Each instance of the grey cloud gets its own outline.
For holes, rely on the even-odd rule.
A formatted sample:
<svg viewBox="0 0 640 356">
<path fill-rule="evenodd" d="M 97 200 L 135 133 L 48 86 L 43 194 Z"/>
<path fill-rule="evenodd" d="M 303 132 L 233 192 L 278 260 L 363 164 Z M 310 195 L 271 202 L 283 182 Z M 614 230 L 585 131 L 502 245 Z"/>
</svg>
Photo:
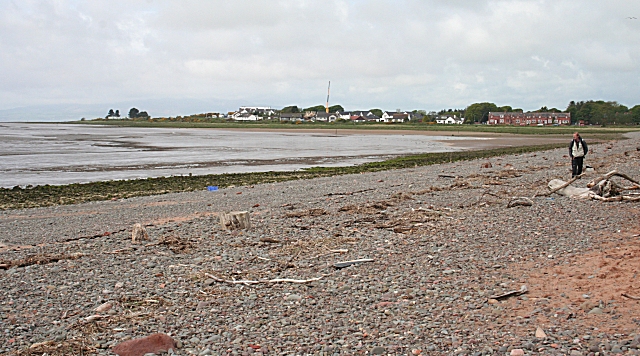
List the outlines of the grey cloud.
<svg viewBox="0 0 640 356">
<path fill-rule="evenodd" d="M 640 17 L 640 4 L 632 1 L 507 0 L 419 0 L 323 1 L 317 0 L 265 1 L 258 0 L 218 1 L 32 1 L 0 3 L 0 108 L 59 103 L 91 104 L 165 98 L 202 100 L 218 103 L 212 110 L 230 110 L 239 102 L 278 106 L 290 104 L 313 105 L 323 102 L 327 80 L 332 80 L 332 101 L 349 107 L 422 108 L 462 107 L 479 100 L 534 109 L 542 105 L 565 107 L 569 100 L 610 99 L 633 105 L 639 72 L 640 21 L 625 20 L 626 16 Z"/>
</svg>

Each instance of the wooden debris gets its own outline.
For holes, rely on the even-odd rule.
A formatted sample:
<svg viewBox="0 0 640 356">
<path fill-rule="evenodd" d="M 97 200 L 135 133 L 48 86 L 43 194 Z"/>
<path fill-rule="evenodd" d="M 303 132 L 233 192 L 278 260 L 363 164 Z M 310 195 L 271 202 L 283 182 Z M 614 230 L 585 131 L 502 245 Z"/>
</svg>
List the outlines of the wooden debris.
<svg viewBox="0 0 640 356">
<path fill-rule="evenodd" d="M 517 197 L 510 200 L 507 205 L 507 208 L 509 208 L 517 206 L 532 206 L 533 202 L 528 198 L 524 197 Z"/>
<path fill-rule="evenodd" d="M 140 223 L 136 223 L 133 227 L 131 236 L 132 243 L 136 243 L 137 241 L 148 240 L 149 240 L 149 236 L 146 230 Z"/>
<path fill-rule="evenodd" d="M 607 180 L 614 176 L 618 176 L 623 178 L 637 185 L 640 185 L 640 182 L 637 181 L 631 178 L 625 174 L 621 173 L 616 170 L 614 170 L 600 177 L 595 179 L 586 185 L 589 189 L 595 186 L 602 181 Z"/>
<path fill-rule="evenodd" d="M 267 237 L 262 237 L 264 238 L 260 238 L 259 241 L 269 243 L 280 243 L 280 240 L 275 239 Z"/>
<path fill-rule="evenodd" d="M 624 297 L 635 300 L 640 300 L 640 297 L 634 296 L 624 293 L 620 294 Z"/>
<path fill-rule="evenodd" d="M 340 262 L 336 263 L 333 265 L 334 267 L 339 269 L 344 268 L 349 266 L 367 262 L 372 262 L 375 260 L 373 259 L 357 259 L 359 260 L 355 260 Z"/>
<path fill-rule="evenodd" d="M 229 231 L 239 229 L 250 229 L 251 227 L 249 212 L 247 211 L 236 211 L 227 213 L 223 212 L 219 214 L 220 218 L 220 223 L 223 228 Z"/>
<path fill-rule="evenodd" d="M 539 193 L 534 194 L 533 199 L 537 196 L 549 196 L 567 187 L 580 178 L 583 175 L 580 175 L 575 177 L 563 184 L 553 188 L 551 188 L 551 181 L 549 184 L 550 191 L 546 193 L 538 194 Z"/>
<path fill-rule="evenodd" d="M 248 285 L 265 283 L 265 284 L 288 283 L 292 283 L 301 284 L 308 283 L 319 280 L 325 277 L 327 275 L 323 275 L 319 277 L 304 280 L 290 279 L 282 279 L 260 280 L 226 280 L 210 274 L 205 272 L 205 276 L 206 276 L 212 279 L 217 282 L 232 284 L 241 284 Z"/>
<path fill-rule="evenodd" d="M 520 289 L 521 290 L 514 290 L 498 295 L 490 296 L 489 299 L 499 300 L 508 298 L 521 295 L 527 293 L 528 289 L 526 285 L 522 285 Z"/>
</svg>

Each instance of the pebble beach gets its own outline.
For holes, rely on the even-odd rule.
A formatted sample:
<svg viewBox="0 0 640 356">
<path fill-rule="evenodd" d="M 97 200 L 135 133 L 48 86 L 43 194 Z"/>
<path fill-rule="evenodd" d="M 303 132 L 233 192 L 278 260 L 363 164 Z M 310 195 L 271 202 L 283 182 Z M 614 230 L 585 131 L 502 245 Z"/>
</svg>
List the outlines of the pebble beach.
<svg viewBox="0 0 640 356">
<path fill-rule="evenodd" d="M 532 197 L 547 191 L 547 183 L 554 178 L 568 180 L 571 176 L 567 149 L 545 151 L 397 170 L 135 198 L 0 212 L 0 355 L 115 355 L 111 349 L 120 343 L 156 333 L 165 333 L 178 342 L 173 354 L 184 355 L 581 355 L 640 354 L 640 282 L 635 275 L 640 264 L 640 203 L 576 200 L 557 195 Z M 640 133 L 634 132 L 622 140 L 593 145 L 584 163 L 594 168 L 573 185 L 583 187 L 592 179 L 615 169 L 640 181 Z M 226 231 L 219 223 L 219 212 L 249 211 L 251 229 Z M 149 240 L 131 242 L 131 230 L 137 222 L 146 228 Z M 515 197 L 530 197 L 533 205 L 507 207 Z M 344 267 L 336 263 L 355 260 L 367 260 Z"/>
</svg>

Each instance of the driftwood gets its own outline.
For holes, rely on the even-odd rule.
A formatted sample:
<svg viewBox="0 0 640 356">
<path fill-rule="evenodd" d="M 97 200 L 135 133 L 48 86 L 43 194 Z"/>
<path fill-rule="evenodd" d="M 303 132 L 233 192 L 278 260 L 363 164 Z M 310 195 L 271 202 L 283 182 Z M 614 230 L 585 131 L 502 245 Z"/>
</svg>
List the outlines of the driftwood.
<svg viewBox="0 0 640 356">
<path fill-rule="evenodd" d="M 349 266 L 367 262 L 372 262 L 375 260 L 371 259 L 360 259 L 356 260 L 346 261 L 343 262 L 335 263 L 333 266 L 338 269 L 347 267 Z"/>
<path fill-rule="evenodd" d="M 528 292 L 528 289 L 526 285 L 522 285 L 520 289 L 521 290 L 514 290 L 498 295 L 490 296 L 489 299 L 492 299 L 499 300 L 515 296 L 518 296 L 524 294 Z"/>
<path fill-rule="evenodd" d="M 618 176 L 623 178 L 637 185 L 638 186 L 640 186 L 640 182 L 637 181 L 631 178 L 625 174 L 621 173 L 616 170 L 614 170 L 600 177 L 595 179 L 589 183 L 587 185 L 588 189 L 593 187 L 602 181 L 607 180 L 614 176 Z"/>
<path fill-rule="evenodd" d="M 640 297 L 635 296 L 624 293 L 620 294 L 624 297 L 634 300 L 640 300 Z"/>
<path fill-rule="evenodd" d="M 578 175 L 580 176 L 573 177 L 572 179 L 561 185 L 551 189 L 549 192 L 541 194 L 536 193 L 533 197 L 534 198 L 538 196 L 549 196 L 558 191 L 567 187 L 580 178 L 583 175 Z"/>
<path fill-rule="evenodd" d="M 223 212 L 219 214 L 220 218 L 220 223 L 222 227 L 226 230 L 247 229 L 251 228 L 250 217 L 248 211 L 236 211 L 227 213 Z"/>
<path fill-rule="evenodd" d="M 533 202 L 528 198 L 524 197 L 518 197 L 511 199 L 508 203 L 506 207 L 509 208 L 517 206 L 532 206 Z"/>
<path fill-rule="evenodd" d="M 548 185 L 552 192 L 565 196 L 569 197 L 578 198 L 588 199 L 593 194 L 589 188 L 579 188 L 568 185 L 567 183 L 561 180 L 557 179 L 552 179 Z"/>
<path fill-rule="evenodd" d="M 576 188 L 569 185 L 576 180 L 575 178 L 566 183 L 558 179 L 554 179 L 548 183 L 551 190 L 548 194 L 557 193 L 568 197 L 577 198 L 582 198 L 598 200 L 606 202 L 627 201 L 640 201 L 640 196 L 623 195 L 622 191 L 640 189 L 640 183 L 627 175 L 615 170 L 595 179 L 587 184 L 587 188 Z M 635 184 L 630 187 L 622 187 L 609 179 L 615 176 L 621 177 Z"/>
<path fill-rule="evenodd" d="M 144 240 L 149 240 L 149 236 L 146 230 L 141 224 L 137 223 L 133 226 L 132 232 L 131 239 L 133 243 Z"/>
<path fill-rule="evenodd" d="M 205 277 L 206 276 L 212 279 L 217 282 L 232 284 L 241 284 L 248 285 L 265 283 L 265 284 L 288 283 L 292 283 L 301 284 L 308 283 L 319 280 L 325 277 L 327 275 L 323 275 L 319 277 L 304 280 L 290 279 L 282 279 L 260 280 L 226 280 L 210 274 L 205 273 Z"/>
</svg>

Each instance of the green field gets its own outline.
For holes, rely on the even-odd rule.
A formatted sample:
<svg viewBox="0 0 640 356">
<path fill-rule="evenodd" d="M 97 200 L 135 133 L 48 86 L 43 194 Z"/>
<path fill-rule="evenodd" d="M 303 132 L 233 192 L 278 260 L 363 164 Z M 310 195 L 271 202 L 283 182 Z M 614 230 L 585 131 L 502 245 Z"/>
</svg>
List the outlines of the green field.
<svg viewBox="0 0 640 356">
<path fill-rule="evenodd" d="M 569 135 L 576 131 L 589 135 L 598 135 L 594 138 L 605 139 L 619 138 L 623 133 L 634 131 L 640 131 L 640 127 L 634 126 L 606 127 L 586 126 L 582 127 L 570 126 L 548 126 L 544 127 L 530 126 L 501 126 L 479 125 L 444 125 L 416 123 L 387 124 L 379 123 L 304 123 L 298 124 L 267 121 L 251 123 L 229 122 L 214 123 L 166 121 L 162 122 L 155 121 L 111 120 L 80 121 L 66 122 L 74 124 L 103 125 L 110 125 L 130 127 L 192 128 L 203 128 L 266 129 L 292 130 L 301 129 L 332 129 L 391 130 L 439 131 L 456 132 L 502 133 L 507 134 L 538 135 Z"/>
</svg>

